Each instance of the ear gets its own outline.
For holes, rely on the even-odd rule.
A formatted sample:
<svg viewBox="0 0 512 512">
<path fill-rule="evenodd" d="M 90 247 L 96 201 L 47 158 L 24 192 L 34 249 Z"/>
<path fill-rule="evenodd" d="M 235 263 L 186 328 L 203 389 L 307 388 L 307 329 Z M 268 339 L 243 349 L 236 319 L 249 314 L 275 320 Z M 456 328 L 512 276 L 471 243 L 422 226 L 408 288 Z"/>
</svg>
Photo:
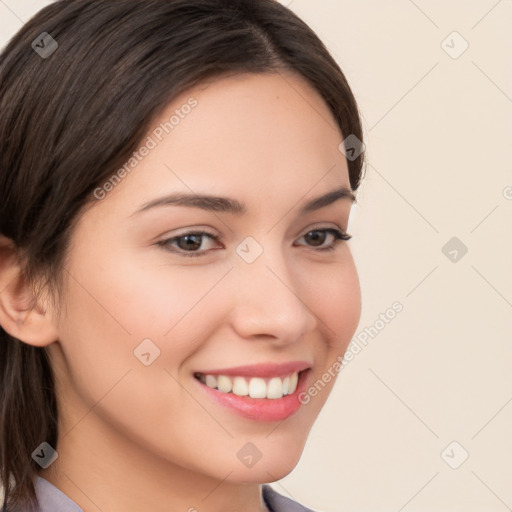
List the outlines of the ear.
<svg viewBox="0 0 512 512">
<path fill-rule="evenodd" d="M 37 304 L 32 288 L 23 276 L 15 245 L 11 240 L 0 234 L 0 324 L 7 333 L 19 340 L 31 345 L 41 347 L 48 345 L 58 340 L 57 330 L 52 320 L 51 315 L 47 313 L 44 304 Z"/>
</svg>

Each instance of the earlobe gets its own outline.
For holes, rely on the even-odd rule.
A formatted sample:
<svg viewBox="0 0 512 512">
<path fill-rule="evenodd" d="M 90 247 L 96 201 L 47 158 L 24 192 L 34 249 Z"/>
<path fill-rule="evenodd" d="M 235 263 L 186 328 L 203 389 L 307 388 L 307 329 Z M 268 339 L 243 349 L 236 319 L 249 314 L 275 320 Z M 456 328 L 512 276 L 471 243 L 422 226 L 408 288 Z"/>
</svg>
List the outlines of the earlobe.
<svg viewBox="0 0 512 512">
<path fill-rule="evenodd" d="M 10 240 L 0 234 L 0 324 L 7 333 L 19 340 L 31 345 L 42 347 L 50 344 L 57 340 L 57 331 L 52 319 L 45 309 L 39 304 L 34 304 L 34 297 L 32 288 L 23 276 L 14 245 Z"/>
</svg>

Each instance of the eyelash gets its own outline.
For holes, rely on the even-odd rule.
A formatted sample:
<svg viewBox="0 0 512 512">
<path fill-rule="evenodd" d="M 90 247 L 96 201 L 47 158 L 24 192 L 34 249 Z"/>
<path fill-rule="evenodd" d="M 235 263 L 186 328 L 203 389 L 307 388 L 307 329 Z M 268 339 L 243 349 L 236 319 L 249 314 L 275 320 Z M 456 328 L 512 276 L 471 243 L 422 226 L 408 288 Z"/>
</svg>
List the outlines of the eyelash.
<svg viewBox="0 0 512 512">
<path fill-rule="evenodd" d="M 204 255 L 208 251 L 184 251 L 180 249 L 170 249 L 171 243 L 191 235 L 194 236 L 205 236 L 217 242 L 221 241 L 221 237 L 215 236 L 208 232 L 201 230 L 184 233 L 184 234 L 157 242 L 156 245 L 163 247 L 166 250 L 170 252 L 179 254 L 180 256 L 191 257 L 199 257 Z M 315 251 L 322 252 L 326 252 L 334 250 L 340 242 L 349 240 L 353 237 L 347 233 L 334 228 L 324 228 L 320 229 L 313 229 L 301 236 L 305 236 L 311 233 L 322 232 L 332 234 L 335 238 L 332 245 L 318 249 L 312 249 Z"/>
</svg>

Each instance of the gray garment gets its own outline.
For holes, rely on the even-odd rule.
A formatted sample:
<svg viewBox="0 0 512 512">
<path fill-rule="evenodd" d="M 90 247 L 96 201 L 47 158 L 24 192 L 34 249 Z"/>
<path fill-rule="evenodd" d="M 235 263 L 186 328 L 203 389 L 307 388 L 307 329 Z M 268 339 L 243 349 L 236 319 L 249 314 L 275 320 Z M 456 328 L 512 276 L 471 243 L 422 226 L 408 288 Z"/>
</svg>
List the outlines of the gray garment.
<svg viewBox="0 0 512 512">
<path fill-rule="evenodd" d="M 78 505 L 65 494 L 47 480 L 37 475 L 35 482 L 35 486 L 37 498 L 43 512 L 85 512 Z M 270 486 L 265 484 L 262 488 L 262 496 L 268 508 L 273 512 L 315 512 L 309 509 L 290 499 L 281 495 Z"/>
</svg>

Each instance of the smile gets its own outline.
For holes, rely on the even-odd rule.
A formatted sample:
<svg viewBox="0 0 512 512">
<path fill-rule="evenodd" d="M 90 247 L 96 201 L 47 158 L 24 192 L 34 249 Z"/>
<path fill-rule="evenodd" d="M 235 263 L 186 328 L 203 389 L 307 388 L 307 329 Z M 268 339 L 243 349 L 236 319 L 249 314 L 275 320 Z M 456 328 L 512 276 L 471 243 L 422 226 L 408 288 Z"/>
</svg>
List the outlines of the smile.
<svg viewBox="0 0 512 512">
<path fill-rule="evenodd" d="M 219 375 L 215 375 L 196 373 L 194 377 L 210 388 L 215 389 L 222 393 L 230 393 L 239 396 L 248 396 L 252 398 L 280 399 L 284 396 L 293 394 L 296 390 L 299 377 L 299 372 L 293 372 L 288 375 L 280 377 L 265 378 L 259 377 L 252 377 Z"/>
<path fill-rule="evenodd" d="M 269 422 L 282 421 L 299 411 L 303 404 L 298 398 L 299 394 L 307 387 L 312 364 L 303 360 L 277 364 L 276 363 L 241 366 L 232 368 L 212 369 L 194 372 L 193 377 L 201 392 L 212 404 L 237 415 L 257 422 Z"/>
</svg>

